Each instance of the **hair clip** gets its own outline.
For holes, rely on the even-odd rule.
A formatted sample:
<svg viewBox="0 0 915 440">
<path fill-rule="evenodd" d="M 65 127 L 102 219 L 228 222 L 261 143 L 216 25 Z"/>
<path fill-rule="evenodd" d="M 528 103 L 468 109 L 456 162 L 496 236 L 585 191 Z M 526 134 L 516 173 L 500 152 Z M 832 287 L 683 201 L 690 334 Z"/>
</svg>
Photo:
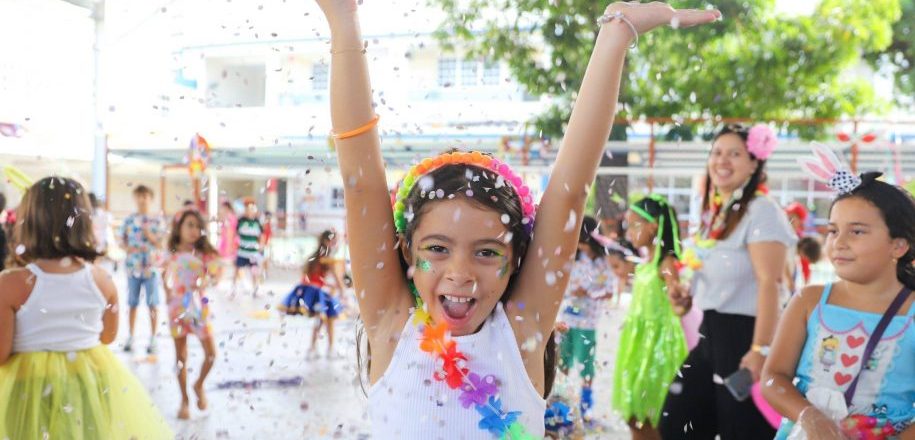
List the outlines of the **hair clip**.
<svg viewBox="0 0 915 440">
<path fill-rule="evenodd" d="M 830 147 L 824 144 L 813 142 L 811 146 L 814 156 L 803 157 L 798 159 L 798 162 L 803 169 L 811 174 L 819 181 L 823 183 L 840 194 L 846 194 L 851 192 L 861 185 L 862 179 L 858 176 L 852 173 L 844 161 L 840 159 Z"/>
</svg>

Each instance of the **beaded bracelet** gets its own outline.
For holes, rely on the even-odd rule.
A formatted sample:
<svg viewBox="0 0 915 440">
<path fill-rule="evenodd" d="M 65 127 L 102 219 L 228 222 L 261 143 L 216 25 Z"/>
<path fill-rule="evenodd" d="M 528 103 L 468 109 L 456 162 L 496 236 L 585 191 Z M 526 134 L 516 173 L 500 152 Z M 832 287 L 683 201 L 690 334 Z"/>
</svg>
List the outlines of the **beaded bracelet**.
<svg viewBox="0 0 915 440">
<path fill-rule="evenodd" d="M 597 19 L 597 25 L 603 25 L 611 22 L 615 19 L 618 19 L 628 25 L 635 37 L 634 42 L 630 46 L 631 49 L 637 47 L 639 39 L 639 34 L 632 22 L 620 11 L 616 10 L 618 11 L 608 12 L 605 13 Z"/>
</svg>

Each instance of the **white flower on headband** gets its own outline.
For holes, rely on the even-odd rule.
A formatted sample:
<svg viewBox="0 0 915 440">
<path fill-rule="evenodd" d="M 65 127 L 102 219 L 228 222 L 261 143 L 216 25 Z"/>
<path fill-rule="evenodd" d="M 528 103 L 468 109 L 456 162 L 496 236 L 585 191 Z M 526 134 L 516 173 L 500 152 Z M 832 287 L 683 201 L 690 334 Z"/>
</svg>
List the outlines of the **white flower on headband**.
<svg viewBox="0 0 915 440">
<path fill-rule="evenodd" d="M 814 155 L 797 159 L 802 169 L 812 174 L 818 180 L 824 183 L 841 194 L 849 193 L 861 185 L 862 181 L 860 177 L 852 173 L 844 161 L 840 159 L 830 147 L 824 144 L 814 142 L 810 145 Z"/>
</svg>

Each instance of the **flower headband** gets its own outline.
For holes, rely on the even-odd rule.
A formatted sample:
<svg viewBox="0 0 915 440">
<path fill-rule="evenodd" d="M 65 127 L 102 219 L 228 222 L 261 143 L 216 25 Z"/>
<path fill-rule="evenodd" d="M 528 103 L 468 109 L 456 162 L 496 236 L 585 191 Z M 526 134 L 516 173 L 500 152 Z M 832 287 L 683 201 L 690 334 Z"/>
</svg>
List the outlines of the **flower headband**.
<svg viewBox="0 0 915 440">
<path fill-rule="evenodd" d="M 477 151 L 472 152 L 460 152 L 446 153 L 430 158 L 424 159 L 408 171 L 397 192 L 394 207 L 395 232 L 401 233 L 405 231 L 408 222 L 412 217 L 408 218 L 405 212 L 406 206 L 404 202 L 417 182 L 425 175 L 445 165 L 459 164 L 472 165 L 495 173 L 498 177 L 496 187 L 506 184 L 511 184 L 521 203 L 523 216 L 522 223 L 529 234 L 532 230 L 536 208 L 529 187 L 523 184 L 522 179 L 505 163 Z"/>
<path fill-rule="evenodd" d="M 861 185 L 862 179 L 858 176 L 852 173 L 844 161 L 840 159 L 830 147 L 826 145 L 818 143 L 812 143 L 811 146 L 814 156 L 799 158 L 798 162 L 804 170 L 810 173 L 818 180 L 824 183 L 832 189 L 837 191 L 841 194 L 846 194 L 852 192 Z"/>
<path fill-rule="evenodd" d="M 762 124 L 757 124 L 748 130 L 748 137 L 746 143 L 748 151 L 755 157 L 760 160 L 767 160 L 776 148 L 778 143 L 777 138 L 775 134 L 768 125 Z"/>
</svg>

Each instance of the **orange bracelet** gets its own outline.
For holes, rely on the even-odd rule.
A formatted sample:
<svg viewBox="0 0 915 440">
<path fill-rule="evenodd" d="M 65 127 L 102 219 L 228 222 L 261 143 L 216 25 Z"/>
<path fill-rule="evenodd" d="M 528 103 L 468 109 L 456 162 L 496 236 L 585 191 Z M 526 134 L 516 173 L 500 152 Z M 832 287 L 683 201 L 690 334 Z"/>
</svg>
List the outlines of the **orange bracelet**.
<svg viewBox="0 0 915 440">
<path fill-rule="evenodd" d="M 333 139 L 341 140 L 351 138 L 362 134 L 370 130 L 377 125 L 377 124 L 381 116 L 377 115 L 369 121 L 369 122 L 362 126 L 353 130 L 338 134 L 331 132 Z"/>
</svg>

